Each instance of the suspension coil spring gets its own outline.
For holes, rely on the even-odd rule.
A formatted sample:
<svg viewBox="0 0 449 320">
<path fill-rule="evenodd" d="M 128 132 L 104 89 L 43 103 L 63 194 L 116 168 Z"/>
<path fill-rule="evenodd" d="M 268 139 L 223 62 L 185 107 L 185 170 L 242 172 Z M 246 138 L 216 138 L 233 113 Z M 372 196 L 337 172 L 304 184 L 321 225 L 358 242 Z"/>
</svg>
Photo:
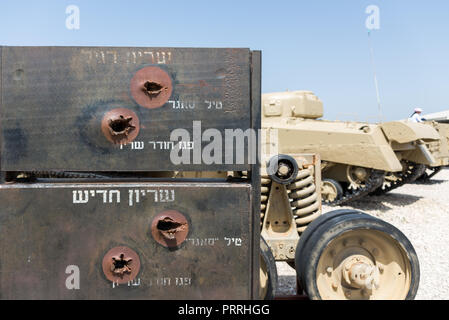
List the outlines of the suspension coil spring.
<svg viewBox="0 0 449 320">
<path fill-rule="evenodd" d="M 312 221 L 320 216 L 321 213 L 320 208 L 320 203 L 321 199 L 319 199 L 313 173 L 313 166 L 299 171 L 295 181 L 288 185 L 287 188 L 289 191 L 289 197 L 291 200 L 291 204 L 298 232 L 301 234 Z"/>
<path fill-rule="evenodd" d="M 261 178 L 261 211 L 260 215 L 261 221 L 261 225 L 262 225 L 266 210 L 267 206 L 268 198 L 270 193 L 271 185 L 271 180 L 268 175 L 262 175 Z"/>
<path fill-rule="evenodd" d="M 262 226 L 266 211 L 267 207 L 268 200 L 271 188 L 272 182 L 271 178 L 267 175 L 261 175 L 261 194 L 260 221 L 260 226 Z M 246 178 L 248 176 L 248 172 L 246 171 L 242 171 L 241 173 L 242 177 Z"/>
</svg>

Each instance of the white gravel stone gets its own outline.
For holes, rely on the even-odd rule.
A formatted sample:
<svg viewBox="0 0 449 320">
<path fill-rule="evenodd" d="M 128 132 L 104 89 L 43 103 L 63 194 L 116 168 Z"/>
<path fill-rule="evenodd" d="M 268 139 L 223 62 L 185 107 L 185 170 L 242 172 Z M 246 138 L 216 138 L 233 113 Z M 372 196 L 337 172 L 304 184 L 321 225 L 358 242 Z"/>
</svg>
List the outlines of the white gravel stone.
<svg viewBox="0 0 449 320">
<path fill-rule="evenodd" d="M 416 299 L 421 300 L 449 300 L 449 294 L 449 169 L 441 171 L 428 182 L 419 182 L 405 185 L 382 196 L 369 196 L 344 207 L 335 207 L 323 206 L 323 213 L 340 208 L 355 208 L 377 217 L 395 226 L 407 236 L 416 250 L 420 264 L 420 283 Z M 279 281 L 277 291 L 279 295 L 295 294 L 296 288 L 296 271 L 284 262 L 277 262 Z"/>
</svg>

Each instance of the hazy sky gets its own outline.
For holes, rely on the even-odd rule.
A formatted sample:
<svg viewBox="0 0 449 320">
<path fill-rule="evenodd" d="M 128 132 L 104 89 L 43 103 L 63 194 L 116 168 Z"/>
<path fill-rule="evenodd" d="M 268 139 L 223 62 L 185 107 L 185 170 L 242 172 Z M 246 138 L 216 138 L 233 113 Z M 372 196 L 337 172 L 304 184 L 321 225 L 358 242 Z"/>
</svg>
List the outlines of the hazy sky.
<svg viewBox="0 0 449 320">
<path fill-rule="evenodd" d="M 312 90 L 321 98 L 325 107 L 325 118 L 353 119 L 374 121 L 378 112 L 367 30 L 365 22 L 369 15 L 365 11 L 369 5 L 379 6 L 380 29 L 372 31 L 371 36 L 384 118 L 390 120 L 408 117 L 414 107 L 419 106 L 429 113 L 449 109 L 449 0 L 431 1 L 394 0 L 374 1 L 355 0 L 265 1 L 175 1 L 119 1 L 107 0 L 11 1 L 1 0 L 0 5 L 0 45 L 147 46 L 229 47 L 245 47 L 262 50 L 263 66 L 263 92 L 290 90 Z M 66 27 L 66 7 L 75 4 L 80 10 L 80 29 L 70 30 Z"/>
</svg>

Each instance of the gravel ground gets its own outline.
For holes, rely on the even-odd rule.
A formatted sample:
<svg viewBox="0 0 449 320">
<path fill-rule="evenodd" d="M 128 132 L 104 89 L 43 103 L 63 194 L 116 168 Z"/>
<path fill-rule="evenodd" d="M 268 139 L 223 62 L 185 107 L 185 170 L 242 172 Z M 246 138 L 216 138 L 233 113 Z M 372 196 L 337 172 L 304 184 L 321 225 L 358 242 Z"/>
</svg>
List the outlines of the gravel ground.
<svg viewBox="0 0 449 320">
<path fill-rule="evenodd" d="M 398 228 L 409 238 L 417 253 L 420 264 L 421 274 L 420 283 L 416 299 L 423 300 L 449 300 L 449 202 L 449 169 L 441 171 L 428 182 L 423 183 L 419 182 L 405 185 L 383 196 L 371 196 L 352 203 L 348 206 L 341 208 L 355 208 L 382 219 Z M 296 286 L 296 272 L 285 263 L 277 262 L 279 282 L 277 291 L 279 295 L 294 294 Z M 323 213 L 336 209 L 335 207 L 323 206 Z"/>
</svg>

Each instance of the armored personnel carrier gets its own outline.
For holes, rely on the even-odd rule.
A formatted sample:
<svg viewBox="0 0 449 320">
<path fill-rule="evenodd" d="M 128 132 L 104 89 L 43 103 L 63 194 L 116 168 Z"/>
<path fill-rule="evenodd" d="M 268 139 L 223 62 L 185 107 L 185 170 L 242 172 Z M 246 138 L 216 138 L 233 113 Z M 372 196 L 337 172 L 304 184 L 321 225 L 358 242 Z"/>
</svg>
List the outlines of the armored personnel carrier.
<svg viewBox="0 0 449 320">
<path fill-rule="evenodd" d="M 378 124 L 319 120 L 323 115 L 323 104 L 318 97 L 309 91 L 268 93 L 262 95 L 262 127 L 268 131 L 268 135 L 277 135 L 277 146 L 279 153 L 293 156 L 305 153 L 316 153 L 320 155 L 322 162 L 322 200 L 331 204 L 341 205 L 360 198 L 373 192 L 386 192 L 423 174 L 426 165 L 431 166 L 435 164 L 436 160 L 427 144 L 438 140 L 439 136 L 435 129 L 427 125 L 397 121 Z"/>
</svg>

